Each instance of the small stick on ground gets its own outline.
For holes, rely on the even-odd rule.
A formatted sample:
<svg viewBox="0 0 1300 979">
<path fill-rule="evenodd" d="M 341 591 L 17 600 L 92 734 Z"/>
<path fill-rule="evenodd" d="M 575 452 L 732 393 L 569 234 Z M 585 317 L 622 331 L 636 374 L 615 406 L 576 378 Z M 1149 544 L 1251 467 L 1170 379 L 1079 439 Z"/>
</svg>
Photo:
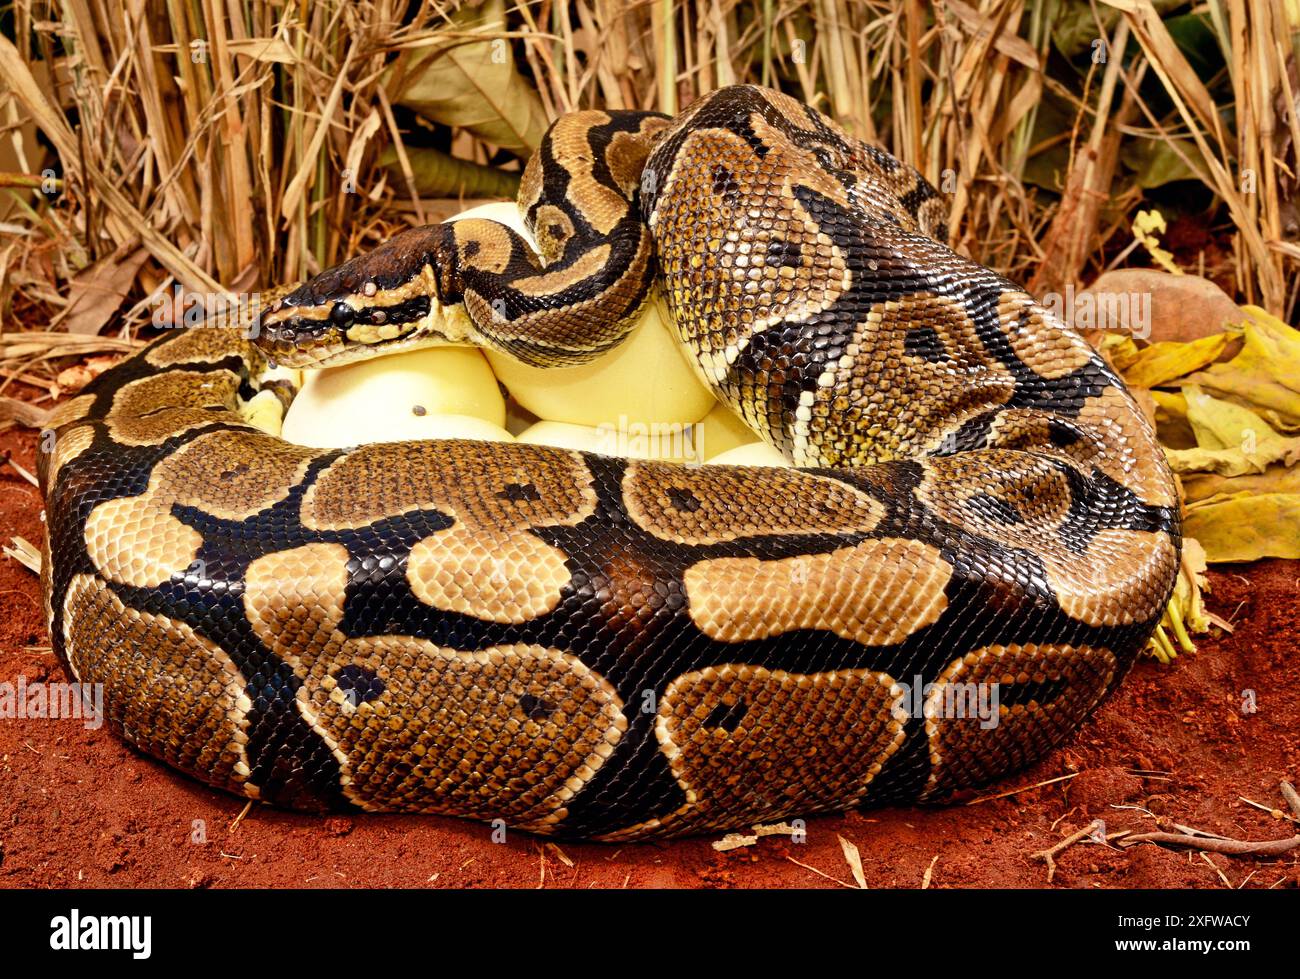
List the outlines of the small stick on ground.
<svg viewBox="0 0 1300 979">
<path fill-rule="evenodd" d="M 1277 840 L 1253 842 L 1224 838 L 1195 836 L 1179 833 L 1153 832 L 1129 835 L 1119 843 L 1124 847 L 1144 842 L 1180 847 L 1232 856 L 1279 856 L 1290 852 L 1300 846 L 1300 836 Z"/>
<path fill-rule="evenodd" d="M 854 884 L 850 884 L 815 867 L 801 862 L 787 855 L 786 859 L 800 867 L 811 871 L 826 879 L 830 880 L 845 888 L 855 890 L 860 889 Z"/>
<path fill-rule="evenodd" d="M 1300 795 L 1292 784 L 1286 780 L 1280 781 L 1280 791 L 1296 818 L 1300 820 Z"/>
<path fill-rule="evenodd" d="M 997 794 L 980 797 L 964 803 L 964 805 L 970 806 L 1019 794 L 1030 790 L 1075 778 L 1082 773 L 1076 772 L 1055 778 L 1005 791 Z"/>
<path fill-rule="evenodd" d="M 11 546 L 0 546 L 0 553 L 7 557 L 11 558 L 38 575 L 41 573 L 42 553 L 40 549 L 21 537 L 13 537 Z"/>
<path fill-rule="evenodd" d="M 935 866 L 939 858 L 939 853 L 935 855 L 924 873 L 921 885 L 922 890 L 928 889 L 932 881 L 932 874 Z"/>
<path fill-rule="evenodd" d="M 229 832 L 233 833 L 252 810 L 255 800 L 249 800 L 243 809 L 234 820 L 230 826 Z"/>
<path fill-rule="evenodd" d="M 1181 833 L 1190 836 L 1194 836 L 1200 838 L 1211 838 L 1223 840 L 1232 838 L 1210 831 L 1204 831 L 1197 828 L 1179 823 L 1172 823 L 1173 827 Z"/>
<path fill-rule="evenodd" d="M 39 481 L 34 475 L 18 463 L 6 452 L 3 455 L 3 461 L 9 465 L 17 474 L 32 485 L 39 487 Z"/>
<path fill-rule="evenodd" d="M 1031 859 L 1044 860 L 1048 868 L 1047 882 L 1052 883 L 1056 868 L 1055 857 L 1078 842 L 1093 835 L 1100 829 L 1104 829 L 1104 822 L 1100 820 L 1094 820 L 1084 828 L 1065 838 L 1049 849 L 1038 851 L 1030 855 Z"/>
<path fill-rule="evenodd" d="M 1213 862 L 1205 851 L 1201 851 L 1199 855 L 1203 861 L 1207 863 L 1217 874 L 1227 888 L 1232 889 L 1231 882 L 1220 868 Z"/>
<path fill-rule="evenodd" d="M 1210 852 L 1231 856 L 1280 856 L 1300 848 L 1300 834 L 1287 838 L 1265 841 L 1244 841 L 1202 832 L 1193 828 L 1175 824 L 1181 833 L 1152 832 L 1129 835 L 1119 844 L 1124 847 L 1144 842 L 1183 847 L 1200 851 L 1204 854 Z M 1280 791 L 1294 815 L 1300 819 L 1300 795 L 1289 781 L 1281 780 Z"/>
<path fill-rule="evenodd" d="M 575 865 L 574 861 L 560 849 L 558 845 L 553 842 L 546 842 L 545 849 L 550 852 L 563 864 L 569 869 L 573 869 Z"/>
<path fill-rule="evenodd" d="M 1240 801 L 1260 810 L 1267 812 L 1275 818 L 1289 821 L 1293 823 L 1300 824 L 1300 817 L 1294 816 L 1287 812 L 1275 806 L 1270 806 L 1242 796 L 1239 796 Z"/>
</svg>

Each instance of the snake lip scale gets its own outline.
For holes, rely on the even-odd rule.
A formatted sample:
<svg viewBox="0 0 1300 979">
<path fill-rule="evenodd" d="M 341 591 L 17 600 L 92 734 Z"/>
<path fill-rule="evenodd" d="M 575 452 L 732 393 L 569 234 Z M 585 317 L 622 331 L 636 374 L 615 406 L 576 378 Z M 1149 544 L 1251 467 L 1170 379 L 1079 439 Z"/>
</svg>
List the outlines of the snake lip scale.
<svg viewBox="0 0 1300 979">
<path fill-rule="evenodd" d="M 254 342 L 234 325 L 172 333 L 119 364 L 54 412 L 55 441 L 39 464 L 48 513 L 42 587 L 53 646 L 73 679 L 102 685 L 109 727 L 137 748 L 214 787 L 286 807 L 453 814 L 563 837 L 621 841 L 711 832 L 856 806 L 941 800 L 1027 765 L 1069 737 L 1122 679 L 1160 617 L 1176 578 L 1181 543 L 1177 491 L 1152 430 L 1123 384 L 1082 338 L 1012 282 L 948 249 L 943 200 L 918 172 L 785 94 L 739 85 L 706 95 L 674 119 L 650 112 L 582 111 L 558 119 L 525 169 L 517 201 L 537 248 L 499 223 L 474 219 L 410 230 L 300 286 L 283 289 L 261 315 Z M 676 466 L 523 444 L 449 440 L 310 450 L 257 431 L 239 411 L 259 390 L 280 390 L 267 364 L 322 364 L 431 343 L 477 343 L 538 366 L 588 363 L 624 340 L 653 286 L 662 291 L 678 340 L 706 385 L 795 467 Z M 973 691 L 998 696 L 988 724 L 952 708 Z"/>
</svg>

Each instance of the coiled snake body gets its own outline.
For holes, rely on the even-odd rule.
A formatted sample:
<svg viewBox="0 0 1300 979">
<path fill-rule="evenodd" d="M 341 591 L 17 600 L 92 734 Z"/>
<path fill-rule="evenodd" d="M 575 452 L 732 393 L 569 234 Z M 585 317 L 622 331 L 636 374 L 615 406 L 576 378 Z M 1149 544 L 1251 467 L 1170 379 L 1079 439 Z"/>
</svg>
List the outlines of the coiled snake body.
<svg viewBox="0 0 1300 979">
<path fill-rule="evenodd" d="M 735 86 L 701 99 L 675 120 L 644 112 L 581 112 L 561 118 L 525 171 L 519 199 L 542 255 L 497 223 L 469 220 L 414 230 L 299 287 L 265 313 L 255 345 L 234 329 L 192 329 L 158 340 L 57 410 L 55 445 L 41 465 L 49 525 L 44 580 L 53 645 L 77 681 L 102 684 L 109 725 L 138 748 L 214 786 L 286 806 L 448 813 L 573 837 L 630 839 L 732 828 L 858 805 L 941 798 L 1029 763 L 1068 736 L 1121 679 L 1161 614 L 1176 575 L 1180 543 L 1176 492 L 1152 432 L 1119 380 L 1083 340 L 1012 283 L 948 249 L 939 196 L 912 168 L 848 136 L 816 111 L 773 91 Z M 580 364 L 622 340 L 657 274 L 682 343 L 708 384 L 799 469 L 670 465 L 512 443 L 413 442 L 324 451 L 292 445 L 251 428 L 237 410 L 257 389 L 268 361 L 322 364 L 433 341 L 487 344 L 533 364 Z M 996 690 L 998 711 L 984 721 L 944 707 L 977 685 Z"/>
</svg>

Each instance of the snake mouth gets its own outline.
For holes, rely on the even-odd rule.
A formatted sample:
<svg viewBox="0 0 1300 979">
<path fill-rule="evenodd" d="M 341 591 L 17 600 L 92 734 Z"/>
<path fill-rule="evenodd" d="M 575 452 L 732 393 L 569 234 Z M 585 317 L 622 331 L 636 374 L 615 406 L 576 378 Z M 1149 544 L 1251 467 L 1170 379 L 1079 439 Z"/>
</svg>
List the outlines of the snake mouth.
<svg viewBox="0 0 1300 979">
<path fill-rule="evenodd" d="M 343 299 L 316 301 L 308 295 L 305 302 L 294 293 L 267 309 L 255 322 L 251 338 L 264 355 L 277 366 L 306 369 L 333 367 L 432 345 L 463 345 L 472 341 L 463 306 L 445 307 L 428 296 L 408 297 L 394 304 L 366 306 Z"/>
<path fill-rule="evenodd" d="M 320 369 L 336 367 L 433 345 L 453 345 L 453 341 L 439 333 L 429 331 L 371 343 L 341 343 L 330 349 L 303 347 L 294 348 L 288 356 L 278 357 L 273 353 L 269 354 L 270 359 L 280 366 L 301 369 Z"/>
<path fill-rule="evenodd" d="M 404 312 L 413 313 L 409 319 L 391 323 L 382 308 L 354 310 L 342 303 L 334 303 L 327 317 L 318 316 L 315 309 L 299 311 L 291 306 L 272 308 L 256 322 L 252 340 L 266 356 L 280 366 L 299 368 L 334 366 L 441 341 L 444 337 L 427 326 L 427 309 Z M 338 310 L 346 310 L 346 316 L 335 315 Z"/>
</svg>

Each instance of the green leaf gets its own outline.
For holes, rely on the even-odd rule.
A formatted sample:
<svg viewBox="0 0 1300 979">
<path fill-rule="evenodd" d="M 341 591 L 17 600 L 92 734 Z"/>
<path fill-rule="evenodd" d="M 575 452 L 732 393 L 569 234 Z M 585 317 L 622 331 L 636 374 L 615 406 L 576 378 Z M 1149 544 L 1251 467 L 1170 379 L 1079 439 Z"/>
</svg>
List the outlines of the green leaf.
<svg viewBox="0 0 1300 979">
<path fill-rule="evenodd" d="M 1209 17 L 1198 12 L 1166 18 L 1163 23 L 1177 46 L 1184 55 L 1193 69 L 1203 81 L 1207 81 L 1225 66 L 1223 57 Z"/>
<path fill-rule="evenodd" d="M 1202 172 L 1208 172 L 1203 156 L 1190 138 L 1177 140 L 1178 148 L 1173 147 L 1170 140 L 1152 137 L 1133 137 L 1121 146 L 1120 157 L 1125 166 L 1134 171 L 1137 184 L 1144 189 L 1154 188 L 1179 180 L 1200 179 L 1195 170 L 1183 158 L 1200 167 Z"/>
<path fill-rule="evenodd" d="M 1093 42 L 1100 37 L 1097 24 L 1099 19 L 1108 36 L 1112 35 L 1121 15 L 1120 10 L 1114 7 L 1098 4 L 1096 17 L 1089 0 L 1065 0 L 1059 7 L 1052 24 L 1053 43 L 1065 58 L 1073 59 L 1093 50 Z M 1186 0 L 1154 0 L 1153 7 L 1162 14 L 1183 4 Z"/>
<path fill-rule="evenodd" d="M 408 147 L 407 151 L 416 189 L 422 197 L 442 197 L 515 198 L 521 175 L 463 160 L 431 148 Z M 400 166 L 395 148 L 389 146 L 378 160 L 398 186 L 404 186 L 405 177 Z"/>
</svg>

